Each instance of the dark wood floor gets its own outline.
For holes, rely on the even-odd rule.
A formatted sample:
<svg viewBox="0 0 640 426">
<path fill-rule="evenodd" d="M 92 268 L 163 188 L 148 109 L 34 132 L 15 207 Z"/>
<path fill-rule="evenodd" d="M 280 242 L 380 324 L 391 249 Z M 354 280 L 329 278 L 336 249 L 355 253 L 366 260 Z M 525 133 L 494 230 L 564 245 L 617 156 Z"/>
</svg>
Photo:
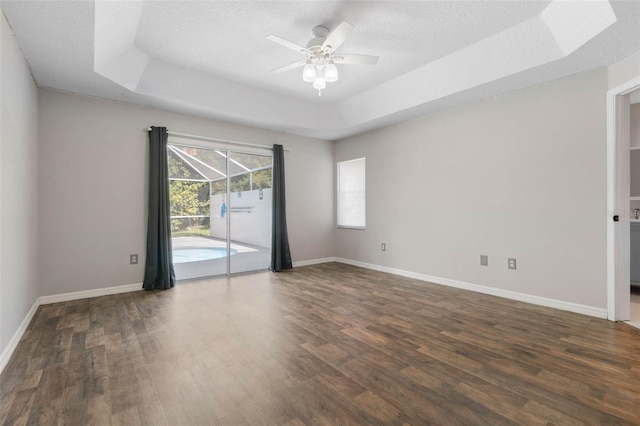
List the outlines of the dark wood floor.
<svg viewBox="0 0 640 426">
<path fill-rule="evenodd" d="M 625 325 L 333 263 L 301 268 L 277 274 L 268 273 L 184 284 L 165 292 L 137 292 L 42 306 L 1 376 L 1 423 L 5 424 L 91 424 L 212 425 L 393 424 L 491 424 L 640 424 L 640 331 Z"/>
</svg>

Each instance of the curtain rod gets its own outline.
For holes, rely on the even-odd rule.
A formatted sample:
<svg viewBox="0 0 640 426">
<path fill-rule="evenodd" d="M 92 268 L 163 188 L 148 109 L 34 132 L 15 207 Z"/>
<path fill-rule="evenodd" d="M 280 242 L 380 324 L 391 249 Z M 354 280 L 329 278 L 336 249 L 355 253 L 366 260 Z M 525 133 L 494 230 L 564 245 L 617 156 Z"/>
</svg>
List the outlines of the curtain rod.
<svg viewBox="0 0 640 426">
<path fill-rule="evenodd" d="M 272 150 L 273 148 L 268 146 L 237 141 L 223 139 L 189 134 L 167 131 L 169 135 L 191 139 L 223 143 L 242 146 L 258 148 Z M 283 150 L 288 152 L 291 151 L 289 148 L 284 148 L 283 146 Z M 151 127 L 143 130 L 146 132 L 151 131 Z"/>
</svg>

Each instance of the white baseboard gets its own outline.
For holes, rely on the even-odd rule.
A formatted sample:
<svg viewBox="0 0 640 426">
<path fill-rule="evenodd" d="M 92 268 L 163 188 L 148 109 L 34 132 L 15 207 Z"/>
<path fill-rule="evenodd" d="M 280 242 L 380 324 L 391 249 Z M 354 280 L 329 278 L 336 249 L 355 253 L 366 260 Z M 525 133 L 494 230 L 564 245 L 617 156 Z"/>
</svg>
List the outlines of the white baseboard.
<svg viewBox="0 0 640 426">
<path fill-rule="evenodd" d="M 325 263 L 334 262 L 338 261 L 336 257 L 330 257 L 326 258 L 322 258 L 293 262 L 293 266 L 295 267 L 299 267 L 308 266 L 312 265 Z"/>
<path fill-rule="evenodd" d="M 607 319 L 607 311 L 606 309 L 553 299 L 500 289 L 444 278 L 397 269 L 343 258 L 335 258 L 336 262 L 347 264 L 364 268 L 397 275 L 418 280 L 477 292 L 533 304 L 562 310 L 581 314 L 604 319 Z"/>
<path fill-rule="evenodd" d="M 39 306 L 39 299 L 36 299 L 32 306 L 15 332 L 5 348 L 0 355 L 0 374 L 6 365 L 9 361 L 19 342 L 26 331 L 37 310 Z"/>
<path fill-rule="evenodd" d="M 623 321 L 627 324 L 633 327 L 640 329 L 640 322 L 630 321 Z"/>
<path fill-rule="evenodd" d="M 47 296 L 41 296 L 39 300 L 41 305 L 69 301 L 87 298 L 131 292 L 135 291 L 142 290 L 142 283 L 135 283 L 133 284 L 123 285 L 119 286 L 103 288 L 73 292 Z"/>
<path fill-rule="evenodd" d="M 1 373 L 13 354 L 19 342 L 23 336 L 40 305 L 69 301 L 87 298 L 123 293 L 142 290 L 142 283 L 131 284 L 112 287 L 89 290 L 73 292 L 55 295 L 45 296 L 41 296 L 36 300 L 15 332 L 0 356 L 0 373 Z"/>
</svg>

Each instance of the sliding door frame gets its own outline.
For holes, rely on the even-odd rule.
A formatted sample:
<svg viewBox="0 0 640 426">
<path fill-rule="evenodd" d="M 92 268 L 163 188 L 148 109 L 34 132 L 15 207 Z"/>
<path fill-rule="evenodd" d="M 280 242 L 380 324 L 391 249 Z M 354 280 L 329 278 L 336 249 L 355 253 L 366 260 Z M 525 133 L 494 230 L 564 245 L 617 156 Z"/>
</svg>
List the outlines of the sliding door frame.
<svg viewBox="0 0 640 426">
<path fill-rule="evenodd" d="M 232 273 L 231 270 L 231 217 L 230 213 L 231 209 L 231 175 L 230 171 L 231 157 L 231 153 L 236 153 L 250 155 L 256 155 L 269 157 L 273 158 L 273 151 L 271 147 L 260 148 L 256 147 L 251 147 L 247 149 L 241 147 L 235 148 L 232 143 L 228 146 L 222 142 L 218 145 L 213 142 L 195 139 L 187 142 L 182 137 L 169 135 L 168 145 L 174 145 L 179 147 L 203 149 L 223 152 L 226 156 L 225 160 L 226 166 L 226 192 L 225 196 L 226 210 L 225 221 L 226 229 L 225 236 L 226 254 L 225 261 L 226 273 L 217 275 L 211 275 L 195 278 L 191 278 L 183 281 L 221 277 L 227 277 L 247 274 L 253 271 L 247 271 Z M 211 197 L 211 184 L 210 186 L 209 196 Z M 273 159 L 271 165 L 273 166 Z"/>
<path fill-rule="evenodd" d="M 231 190 L 230 186 L 231 182 L 230 163 L 230 151 L 226 149 L 225 153 L 226 167 L 226 191 L 225 195 L 226 205 L 226 233 L 225 231 L 226 239 L 226 276 L 231 276 L 231 207 Z"/>
</svg>

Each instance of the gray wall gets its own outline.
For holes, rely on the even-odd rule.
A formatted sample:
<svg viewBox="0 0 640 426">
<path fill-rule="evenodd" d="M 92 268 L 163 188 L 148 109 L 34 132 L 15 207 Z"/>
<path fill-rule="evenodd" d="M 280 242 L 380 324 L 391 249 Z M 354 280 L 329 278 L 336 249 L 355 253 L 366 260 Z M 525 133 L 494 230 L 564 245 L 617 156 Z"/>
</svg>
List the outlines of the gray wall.
<svg viewBox="0 0 640 426">
<path fill-rule="evenodd" d="M 110 101 L 41 89 L 39 95 L 40 157 L 40 273 L 42 277 L 42 295 L 49 295 L 142 282 L 143 275 L 146 227 L 146 185 L 147 135 L 143 130 L 151 125 L 160 125 L 174 131 L 268 145 L 279 143 L 292 150 L 285 154 L 287 185 L 287 207 L 290 241 L 294 262 L 333 256 L 333 144 L 329 142 Z M 140 265 L 129 266 L 129 253 L 140 253 Z"/>
<path fill-rule="evenodd" d="M 608 89 L 612 89 L 616 87 L 640 76 L 640 49 L 635 51 L 611 65 L 607 68 Z"/>
<path fill-rule="evenodd" d="M 630 146 L 635 147 L 640 147 L 640 103 L 630 105 L 630 123 L 631 127 L 630 132 Z"/>
<path fill-rule="evenodd" d="M 527 89 L 494 99 L 475 103 L 336 142 L 335 161 L 341 161 L 365 156 L 367 163 L 367 230 L 336 230 L 336 250 L 339 257 L 470 283 L 601 308 L 606 308 L 606 112 L 607 70 L 599 70 Z M 517 271 L 507 269 L 507 257 L 517 257 Z M 480 254 L 489 255 L 489 267 L 480 267 Z M 387 252 L 380 252 L 381 242 L 387 243 Z"/>
<path fill-rule="evenodd" d="M 640 150 L 632 150 L 630 154 L 630 196 L 640 196 Z M 630 146 L 635 147 L 640 147 L 640 103 L 630 105 L 630 123 L 631 127 L 630 132 Z M 640 205 L 640 201 L 631 201 L 631 212 Z"/>
<path fill-rule="evenodd" d="M 636 197 L 640 196 L 640 150 L 633 150 L 630 154 L 630 194 L 632 197 Z"/>
<path fill-rule="evenodd" d="M 1 106 L 0 167 L 0 353 L 4 352 L 9 342 L 39 295 L 37 289 L 37 213 L 38 209 L 37 166 L 37 90 L 27 65 L 9 27 L 2 13 L 0 13 L 1 64 L 0 101 Z"/>
</svg>

